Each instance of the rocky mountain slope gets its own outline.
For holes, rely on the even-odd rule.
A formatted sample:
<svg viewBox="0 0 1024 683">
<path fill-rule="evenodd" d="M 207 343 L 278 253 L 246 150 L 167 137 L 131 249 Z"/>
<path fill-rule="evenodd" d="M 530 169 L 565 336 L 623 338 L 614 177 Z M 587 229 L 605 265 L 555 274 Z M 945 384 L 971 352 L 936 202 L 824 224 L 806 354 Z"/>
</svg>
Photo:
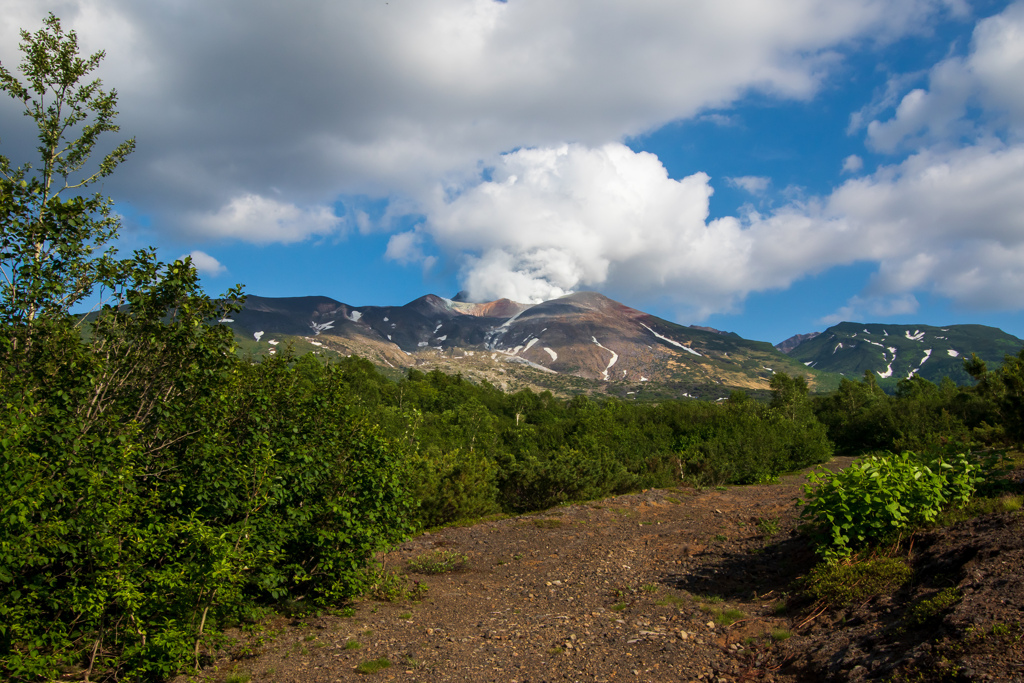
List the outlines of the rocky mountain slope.
<svg viewBox="0 0 1024 683">
<path fill-rule="evenodd" d="M 860 379 L 866 371 L 875 373 L 880 382 L 894 384 L 915 374 L 936 383 L 947 376 L 959 384 L 971 380 L 963 368 L 963 359 L 973 353 L 990 363 L 1000 363 L 1006 354 L 1017 354 L 1024 345 L 1024 341 L 997 328 L 978 325 L 953 325 L 941 328 L 924 325 L 897 325 L 844 322 L 829 328 L 819 335 L 801 342 L 788 352 L 790 357 L 812 368 L 841 374 L 852 379 Z"/>
<path fill-rule="evenodd" d="M 734 389 L 767 390 L 774 371 L 805 376 L 812 385 L 822 384 L 823 374 L 785 355 L 767 343 L 747 340 L 734 334 L 678 325 L 614 301 L 596 292 L 580 292 L 531 306 L 506 300 L 472 303 L 428 295 L 402 306 L 356 307 L 323 297 L 273 298 L 249 296 L 244 309 L 225 322 L 232 326 L 246 350 L 257 354 L 274 353 L 281 343 L 294 343 L 296 350 L 361 355 L 384 367 L 438 369 L 487 380 L 508 390 L 527 386 L 568 391 L 600 390 L 631 397 L 640 395 L 722 397 Z"/>
<path fill-rule="evenodd" d="M 274 354 L 282 344 L 291 344 L 295 351 L 362 356 L 397 373 L 411 367 L 457 373 L 477 381 L 486 380 L 505 390 L 549 389 L 557 393 L 602 392 L 629 398 L 723 398 L 736 388 L 752 392 L 768 391 L 771 375 L 778 371 L 805 377 L 813 389 L 825 391 L 837 386 L 841 376 L 859 380 L 868 371 L 876 374 L 879 382 L 889 387 L 914 374 L 938 383 L 944 376 L 962 384 L 972 381 L 963 369 L 963 359 L 974 353 L 993 365 L 1022 348 L 1024 341 L 995 328 L 978 325 L 927 326 L 843 322 L 820 333 L 797 335 L 776 346 L 708 328 L 682 326 L 629 307 L 594 292 L 579 292 L 531 306 L 506 299 L 482 303 L 427 295 L 401 306 L 353 306 L 325 297 L 268 298 L 249 295 L 244 309 L 225 322 L 233 328 L 244 351 L 257 355 Z"/>
</svg>

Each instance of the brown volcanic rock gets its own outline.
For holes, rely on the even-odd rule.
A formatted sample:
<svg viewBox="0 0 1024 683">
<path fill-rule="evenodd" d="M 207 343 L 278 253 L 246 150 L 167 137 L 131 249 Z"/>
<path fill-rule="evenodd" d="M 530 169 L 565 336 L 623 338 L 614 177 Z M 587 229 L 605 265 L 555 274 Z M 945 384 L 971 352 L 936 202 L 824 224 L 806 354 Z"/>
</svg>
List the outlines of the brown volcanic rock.
<svg viewBox="0 0 1024 683">
<path fill-rule="evenodd" d="M 820 332 L 813 332 L 811 333 L 795 335 L 776 345 L 777 349 L 782 352 L 788 354 L 803 342 L 815 338 L 821 334 Z"/>
<path fill-rule="evenodd" d="M 713 335 L 670 323 L 592 292 L 580 292 L 535 305 L 507 322 L 488 339 L 488 348 L 564 373 L 596 380 L 639 383 L 653 379 L 663 379 L 670 373 L 684 373 L 707 381 L 715 374 L 702 367 L 710 360 L 706 354 L 694 348 L 694 344 L 705 346 L 703 338 Z"/>
<path fill-rule="evenodd" d="M 483 317 L 502 318 L 507 319 L 531 307 L 531 305 L 512 301 L 506 298 L 502 298 L 492 302 L 471 304 L 456 304 L 455 309 L 468 315 Z"/>
</svg>

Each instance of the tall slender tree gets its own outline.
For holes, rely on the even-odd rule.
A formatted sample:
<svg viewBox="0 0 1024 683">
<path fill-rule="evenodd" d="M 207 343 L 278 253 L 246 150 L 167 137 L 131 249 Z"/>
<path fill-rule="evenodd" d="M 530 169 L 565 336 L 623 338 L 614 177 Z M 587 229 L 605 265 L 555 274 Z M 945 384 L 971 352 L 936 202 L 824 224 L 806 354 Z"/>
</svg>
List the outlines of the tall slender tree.
<svg viewBox="0 0 1024 683">
<path fill-rule="evenodd" d="M 0 63 L 0 89 L 23 106 L 25 115 L 33 119 L 38 131 L 38 162 L 16 165 L 0 154 L 0 324 L 29 325 L 41 317 L 61 317 L 90 294 L 97 285 L 114 285 L 117 268 L 111 243 L 117 236 L 121 222 L 111 211 L 113 201 L 100 193 L 84 194 L 85 189 L 110 173 L 135 149 L 134 137 L 118 144 L 96 164 L 89 163 L 101 135 L 117 131 L 117 91 L 104 91 L 101 80 L 84 81 L 106 55 L 103 51 L 82 58 L 75 31 L 64 32 L 60 19 L 51 12 L 35 34 L 22 30 L 20 47 L 24 57 L 19 67 L 23 81 Z"/>
</svg>

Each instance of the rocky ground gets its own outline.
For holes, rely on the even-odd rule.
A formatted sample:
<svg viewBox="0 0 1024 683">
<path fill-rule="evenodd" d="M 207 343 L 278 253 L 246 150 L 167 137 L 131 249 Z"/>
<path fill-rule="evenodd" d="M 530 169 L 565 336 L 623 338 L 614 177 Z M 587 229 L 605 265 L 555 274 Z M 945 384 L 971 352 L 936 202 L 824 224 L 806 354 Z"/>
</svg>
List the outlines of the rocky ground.
<svg viewBox="0 0 1024 683">
<path fill-rule="evenodd" d="M 913 580 L 898 592 L 870 597 L 861 604 L 825 610 L 798 597 L 797 585 L 817 560 L 803 535 L 797 534 L 797 507 L 803 477 L 793 475 L 774 485 L 701 490 L 656 490 L 421 535 L 384 557 L 387 567 L 409 577 L 396 582 L 414 593 L 394 602 L 366 599 L 336 615 L 277 617 L 225 651 L 199 678 L 210 681 L 345 681 L 349 680 L 542 682 L 547 681 L 777 681 L 1024 681 L 1024 645 L 1021 617 L 1024 606 L 1024 516 L 1018 513 L 990 514 L 916 536 L 905 552 L 915 571 Z M 408 563 L 439 558 L 465 561 L 452 572 L 420 573 Z M 1011 474 L 1019 494 L 1023 473 Z M 846 465 L 850 459 L 836 459 L 831 469 Z"/>
</svg>

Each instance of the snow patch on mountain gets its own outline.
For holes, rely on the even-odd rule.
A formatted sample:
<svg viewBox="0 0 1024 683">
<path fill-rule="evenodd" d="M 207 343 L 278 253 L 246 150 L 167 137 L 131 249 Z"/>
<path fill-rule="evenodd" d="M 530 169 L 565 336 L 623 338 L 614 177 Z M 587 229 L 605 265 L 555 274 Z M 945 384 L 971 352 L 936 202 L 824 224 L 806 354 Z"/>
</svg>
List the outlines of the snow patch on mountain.
<svg viewBox="0 0 1024 683">
<path fill-rule="evenodd" d="M 353 322 L 358 322 L 363 316 L 362 312 L 356 310 L 352 310 L 347 317 Z"/>
<path fill-rule="evenodd" d="M 955 358 L 960 356 L 960 353 L 953 349 L 947 349 L 947 354 L 951 357 Z"/>
<path fill-rule="evenodd" d="M 497 342 L 510 328 L 511 324 L 528 309 L 523 309 L 507 320 L 501 325 L 488 331 L 485 336 L 484 343 L 485 349 L 492 350 L 496 349 Z"/>
<path fill-rule="evenodd" d="M 611 360 L 609 362 L 602 375 L 606 382 L 609 378 L 609 371 L 613 365 L 618 361 L 618 354 L 610 349 L 601 345 L 596 338 L 592 336 L 593 343 L 612 354 Z"/>
<path fill-rule="evenodd" d="M 925 333 L 915 329 L 913 336 L 907 329 L 905 333 L 906 338 L 912 341 L 923 341 Z"/>
<path fill-rule="evenodd" d="M 316 323 L 315 321 L 311 321 L 310 324 L 311 329 L 314 331 L 314 335 L 317 336 L 321 334 L 321 332 L 331 329 L 333 329 L 335 321 L 331 321 L 324 323 Z"/>
<path fill-rule="evenodd" d="M 254 338 L 258 343 L 264 334 L 264 331 L 259 331 L 254 333 Z"/>
<path fill-rule="evenodd" d="M 699 356 L 703 355 L 688 346 L 664 336 L 656 332 L 648 326 L 642 323 L 639 324 L 648 330 L 656 337 L 680 348 L 690 353 Z"/>
<path fill-rule="evenodd" d="M 923 365 L 929 358 L 932 352 L 932 349 L 927 349 L 924 356 L 920 362 L 917 368 L 911 370 L 906 379 L 911 379 L 914 375 L 918 373 Z"/>
<path fill-rule="evenodd" d="M 557 361 L 558 355 L 554 350 L 548 347 L 543 347 L 543 350 L 549 354 L 552 360 L 552 362 Z"/>
<path fill-rule="evenodd" d="M 527 351 L 540 340 L 536 337 L 531 339 L 530 340 L 526 345 L 524 349 L 524 353 Z"/>
<path fill-rule="evenodd" d="M 552 374 L 559 374 L 554 370 L 520 357 L 512 356 L 504 358 L 507 362 L 511 362 L 523 364 L 535 369 Z"/>
</svg>

